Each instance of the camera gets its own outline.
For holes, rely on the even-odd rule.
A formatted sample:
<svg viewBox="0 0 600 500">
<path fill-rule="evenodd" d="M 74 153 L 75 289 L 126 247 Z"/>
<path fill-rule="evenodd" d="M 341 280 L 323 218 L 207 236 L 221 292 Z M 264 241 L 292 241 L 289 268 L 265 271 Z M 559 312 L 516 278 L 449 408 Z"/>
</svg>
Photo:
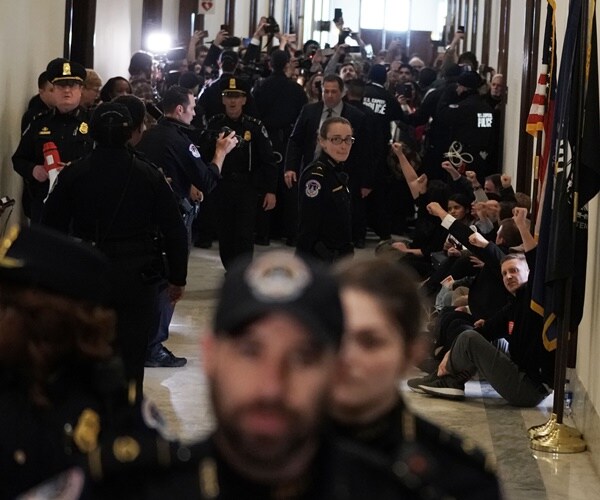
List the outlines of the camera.
<svg viewBox="0 0 600 500">
<path fill-rule="evenodd" d="M 465 31 L 465 26 L 461 26 L 463 25 L 459 26 L 458 25 L 457 32 L 458 33 L 464 33 Z"/>
<path fill-rule="evenodd" d="M 218 138 L 218 135 L 222 133 L 224 137 L 225 136 L 229 136 L 232 132 L 236 132 L 234 130 L 229 127 L 225 126 L 224 125 L 217 133 L 216 137 Z M 235 133 L 235 137 L 238 141 L 235 147 L 236 148 L 240 148 L 246 145 L 246 142 L 243 137 Z"/>
<path fill-rule="evenodd" d="M 267 19 L 267 24 L 264 29 L 265 29 L 265 33 L 269 35 L 273 35 L 279 33 L 280 31 L 280 27 L 279 25 L 273 16 L 269 16 Z"/>
</svg>

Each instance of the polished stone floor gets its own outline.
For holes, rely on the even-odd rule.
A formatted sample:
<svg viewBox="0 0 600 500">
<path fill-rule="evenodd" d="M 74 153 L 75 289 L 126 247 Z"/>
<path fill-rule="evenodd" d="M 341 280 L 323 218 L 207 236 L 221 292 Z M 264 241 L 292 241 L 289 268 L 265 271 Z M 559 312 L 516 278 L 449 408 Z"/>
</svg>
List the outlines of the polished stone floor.
<svg viewBox="0 0 600 500">
<path fill-rule="evenodd" d="M 533 409 L 521 409 L 510 407 L 484 382 L 472 381 L 467 384 L 467 400 L 462 402 L 443 401 L 410 392 L 403 381 L 401 387 L 406 399 L 414 409 L 431 420 L 471 439 L 495 457 L 507 500 L 529 500 L 600 499 L 600 477 L 594 469 L 588 453 L 556 455 L 531 451 L 526 433 L 528 427 L 545 422 L 552 407 L 552 396 Z M 193 249 L 191 254 L 189 279 L 184 298 L 177 306 L 167 345 L 176 355 L 188 357 L 188 364 L 182 368 L 148 368 L 145 375 L 145 393 L 163 412 L 173 436 L 192 441 L 210 431 L 213 421 L 207 398 L 207 392 L 201 366 L 200 339 L 211 318 L 214 308 L 214 300 L 224 272 L 214 245 L 210 250 Z M 370 242 L 360 253 L 372 254 L 374 243 Z M 270 248 L 282 247 L 274 242 Z M 257 247 L 258 252 L 265 251 L 265 247 Z"/>
</svg>

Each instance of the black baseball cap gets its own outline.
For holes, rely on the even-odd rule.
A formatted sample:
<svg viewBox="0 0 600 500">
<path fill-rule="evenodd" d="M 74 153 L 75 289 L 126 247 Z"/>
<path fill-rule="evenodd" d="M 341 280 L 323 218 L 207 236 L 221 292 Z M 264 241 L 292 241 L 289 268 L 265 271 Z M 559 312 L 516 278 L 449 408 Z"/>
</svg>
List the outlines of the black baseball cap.
<svg viewBox="0 0 600 500">
<path fill-rule="evenodd" d="M 110 297 L 109 264 L 105 256 L 86 243 L 79 242 L 67 236 L 45 227 L 37 225 L 32 227 L 22 226 L 12 226 L 0 241 L 0 282 L 21 285 L 40 289 L 67 297 L 99 304 L 106 304 Z"/>
<path fill-rule="evenodd" d="M 323 264 L 282 251 L 272 251 L 260 255 L 254 259 L 244 258 L 236 262 L 227 273 L 222 286 L 214 320 L 214 329 L 217 335 L 233 335 L 244 326 L 266 314 L 273 312 L 284 312 L 293 315 L 303 324 L 323 343 L 339 346 L 344 326 L 342 309 L 337 281 Z"/>
</svg>

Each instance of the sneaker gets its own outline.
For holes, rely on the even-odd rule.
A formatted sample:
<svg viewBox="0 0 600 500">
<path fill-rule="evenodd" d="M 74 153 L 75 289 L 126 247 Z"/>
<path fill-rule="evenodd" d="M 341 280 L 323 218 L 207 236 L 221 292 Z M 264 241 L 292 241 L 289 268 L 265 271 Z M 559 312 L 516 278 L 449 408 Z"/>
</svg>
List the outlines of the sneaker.
<svg viewBox="0 0 600 500">
<path fill-rule="evenodd" d="M 417 393 L 424 394 L 427 392 L 420 388 L 420 385 L 427 384 L 434 381 L 438 378 L 436 370 L 431 373 L 423 377 L 410 379 L 407 382 L 408 387 L 413 391 Z"/>
<path fill-rule="evenodd" d="M 184 357 L 177 357 L 169 350 L 166 347 L 162 346 L 161 350 L 156 354 L 151 357 L 147 358 L 145 362 L 145 367 L 182 367 L 187 363 L 187 359 Z"/>
<path fill-rule="evenodd" d="M 447 375 L 442 377 L 438 377 L 434 380 L 420 384 L 418 387 L 420 389 L 425 393 L 430 395 L 453 400 L 462 400 L 465 396 L 465 386 L 464 379 L 451 375 Z"/>
</svg>

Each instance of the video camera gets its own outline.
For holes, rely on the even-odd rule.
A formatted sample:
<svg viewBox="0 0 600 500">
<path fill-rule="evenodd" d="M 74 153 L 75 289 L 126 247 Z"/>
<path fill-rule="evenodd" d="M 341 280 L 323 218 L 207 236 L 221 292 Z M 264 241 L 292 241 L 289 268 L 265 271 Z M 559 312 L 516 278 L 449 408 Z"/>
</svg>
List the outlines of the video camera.
<svg viewBox="0 0 600 500">
<path fill-rule="evenodd" d="M 227 136 L 231 134 L 234 130 L 227 126 L 223 126 L 220 130 L 213 130 L 209 129 L 204 131 L 201 135 L 208 140 L 216 141 L 219 137 L 220 134 Z M 244 147 L 247 143 L 244 138 L 236 133 L 234 137 L 238 140 L 235 148 L 240 148 Z"/>
</svg>

